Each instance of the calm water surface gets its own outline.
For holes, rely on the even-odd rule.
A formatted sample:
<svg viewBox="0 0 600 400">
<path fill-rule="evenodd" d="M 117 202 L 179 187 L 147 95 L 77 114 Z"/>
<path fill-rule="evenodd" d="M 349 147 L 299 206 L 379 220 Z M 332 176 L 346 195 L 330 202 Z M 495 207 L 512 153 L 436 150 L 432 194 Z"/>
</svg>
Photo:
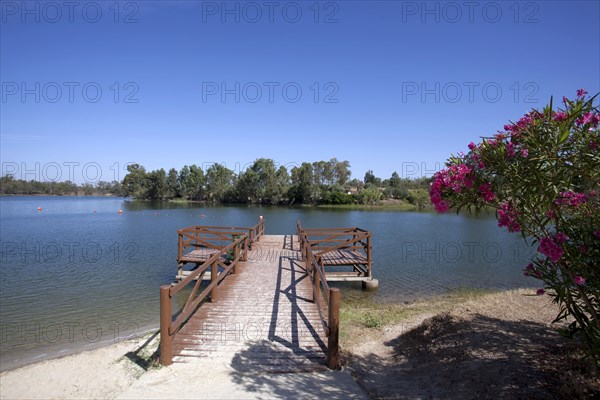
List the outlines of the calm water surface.
<svg viewBox="0 0 600 400">
<path fill-rule="evenodd" d="M 518 235 L 511 235 L 498 228 L 494 216 L 473 217 L 464 215 L 384 211 L 354 211 L 301 208 L 229 207 L 202 207 L 198 205 L 133 202 L 119 198 L 71 197 L 0 197 L 0 232 L 1 248 L 0 281 L 1 369 L 6 370 L 38 360 L 126 339 L 158 327 L 158 289 L 160 285 L 171 282 L 177 269 L 177 229 L 192 225 L 254 225 L 261 214 L 265 217 L 267 234 L 294 234 L 296 220 L 300 219 L 305 227 L 362 227 L 373 233 L 374 275 L 381 283 L 377 292 L 362 292 L 359 283 L 338 284 L 345 298 L 370 298 L 377 301 L 406 301 L 443 293 L 461 287 L 504 289 L 534 285 L 533 281 L 522 276 L 522 270 L 532 253 Z"/>
</svg>

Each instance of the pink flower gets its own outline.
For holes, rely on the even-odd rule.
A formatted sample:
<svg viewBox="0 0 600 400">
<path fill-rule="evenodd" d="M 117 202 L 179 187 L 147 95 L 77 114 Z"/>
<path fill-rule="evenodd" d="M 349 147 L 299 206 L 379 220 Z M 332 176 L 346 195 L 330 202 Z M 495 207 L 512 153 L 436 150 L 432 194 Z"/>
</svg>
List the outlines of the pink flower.
<svg viewBox="0 0 600 400">
<path fill-rule="evenodd" d="M 498 216 L 498 227 L 506 227 L 511 232 L 521 232 L 521 227 L 519 223 L 516 218 L 520 214 L 515 211 L 513 207 L 507 203 L 504 203 L 501 208 L 497 210 Z"/>
<path fill-rule="evenodd" d="M 530 271 L 534 270 L 534 266 L 533 263 L 529 263 L 526 267 L 527 272 L 528 271 Z"/>
<path fill-rule="evenodd" d="M 510 142 L 506 144 L 506 154 L 507 158 L 514 158 L 515 156 L 515 144 L 512 142 Z"/>
<path fill-rule="evenodd" d="M 480 193 L 480 195 L 486 202 L 490 202 L 494 200 L 496 198 L 496 194 L 490 189 L 492 189 L 492 185 L 490 183 L 486 183 L 479 186 L 478 189 Z"/>
<path fill-rule="evenodd" d="M 564 205 L 569 205 L 575 207 L 577 207 L 587 202 L 587 197 L 584 193 L 580 193 L 571 191 L 561 192 L 560 191 L 559 196 L 555 201 L 555 204 Z"/>
<path fill-rule="evenodd" d="M 584 88 L 582 88 L 577 90 L 577 97 L 582 97 L 588 93 Z"/>
<path fill-rule="evenodd" d="M 577 125 L 582 126 L 580 125 L 585 125 L 595 120 L 595 117 L 593 113 L 592 112 L 588 112 L 584 114 L 579 118 L 575 121 Z"/>
<path fill-rule="evenodd" d="M 545 292 L 545 290 L 541 288 L 539 289 L 537 289 L 536 294 L 536 295 L 540 296 L 538 295 L 543 295 Z"/>
<path fill-rule="evenodd" d="M 596 237 L 600 239 L 600 230 L 597 230 L 593 232 Z"/>
<path fill-rule="evenodd" d="M 448 169 L 443 169 L 435 174 L 433 181 L 430 188 L 430 199 L 435 208 L 437 212 L 442 213 L 446 212 L 449 208 L 449 204 L 442 198 L 442 192 L 446 185 L 445 181 L 446 181 L 448 173 Z"/>
<path fill-rule="evenodd" d="M 446 201 L 442 200 L 434 204 L 435 206 L 436 211 L 440 213 L 444 213 L 448 211 L 449 209 L 449 205 Z"/>
<path fill-rule="evenodd" d="M 545 237 L 540 240 L 540 244 L 538 248 L 539 252 L 545 255 L 552 261 L 556 263 L 562 257 L 563 253 L 562 246 L 558 245 L 553 239 L 548 237 Z"/>
<path fill-rule="evenodd" d="M 468 144 L 468 148 L 471 150 L 475 150 L 477 146 L 476 145 L 474 142 L 471 142 Z"/>
<path fill-rule="evenodd" d="M 527 158 L 529 154 L 528 151 L 529 150 L 525 148 L 521 150 L 521 155 L 523 158 Z"/>
<path fill-rule="evenodd" d="M 562 111 L 560 111 L 555 114 L 554 119 L 556 121 L 562 121 L 566 119 L 568 117 L 566 113 Z"/>
<path fill-rule="evenodd" d="M 575 283 L 580 286 L 581 286 L 585 285 L 586 281 L 584 277 L 580 276 L 576 276 L 575 279 Z"/>
<path fill-rule="evenodd" d="M 558 232 L 554 237 L 555 242 L 559 244 L 561 244 L 569 240 L 569 237 L 565 234 L 561 232 Z"/>
</svg>

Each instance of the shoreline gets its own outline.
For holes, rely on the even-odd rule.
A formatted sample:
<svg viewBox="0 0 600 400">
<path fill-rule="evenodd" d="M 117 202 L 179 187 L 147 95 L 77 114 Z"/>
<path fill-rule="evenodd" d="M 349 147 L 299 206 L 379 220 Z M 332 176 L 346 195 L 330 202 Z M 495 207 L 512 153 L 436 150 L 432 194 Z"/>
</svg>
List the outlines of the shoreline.
<svg viewBox="0 0 600 400">
<path fill-rule="evenodd" d="M 527 290 L 534 294 L 536 288 L 498 289 L 488 289 L 459 287 L 444 293 L 434 294 L 429 296 L 425 295 L 406 300 L 388 301 L 390 300 L 370 301 L 360 300 L 356 298 L 342 299 L 340 312 L 347 315 L 360 311 L 349 319 L 350 323 L 362 322 L 365 318 L 378 327 L 395 323 L 398 319 L 403 317 L 406 312 L 413 315 L 413 310 L 427 309 L 428 314 L 432 310 L 438 310 L 480 297 L 518 290 Z M 109 339 L 95 343 L 83 342 L 75 342 L 76 346 L 56 348 L 49 351 L 44 348 L 32 348 L 27 350 L 26 355 L 8 362 L 11 366 L 4 369 L 5 361 L 0 368 L 0 374 L 7 373 L 34 365 L 57 360 L 128 343 L 136 343 L 152 334 L 159 335 L 159 326 L 149 325 L 138 334 L 131 338 L 119 340 Z M 7 354 L 11 355 L 16 350 L 6 350 L 3 354 L 4 358 Z M 381 317 L 382 313 L 390 312 L 394 315 L 390 317 Z M 343 325 L 341 335 L 343 339 L 344 332 Z M 398 314 L 397 309 L 403 310 Z"/>
<path fill-rule="evenodd" d="M 196 374 L 205 368 L 217 367 L 219 378 L 219 391 L 211 393 L 217 397 L 230 387 L 233 392 L 246 393 L 235 377 L 238 373 L 227 364 L 210 358 L 164 368 L 155 364 L 159 342 L 159 332 L 150 332 L 137 338 L 34 363 L 0 373 L 0 390 L 2 398 L 116 398 L 128 393 L 148 397 L 158 396 L 170 385 L 175 385 L 180 392 L 173 395 L 185 396 L 190 390 L 181 384 L 181 377 Z M 388 343 L 398 335 L 404 337 L 418 327 L 427 325 L 432 318 L 442 318 L 449 313 L 460 316 L 468 314 L 486 315 L 492 309 L 499 324 L 511 323 L 518 320 L 539 319 L 549 333 L 548 340 L 552 341 L 561 340 L 558 334 L 551 329 L 549 323 L 556 310 L 550 306 L 550 299 L 546 296 L 533 296 L 533 289 L 526 288 L 491 292 L 465 289 L 451 293 L 405 303 L 382 304 L 374 302 L 364 304 L 349 302 L 342 305 L 340 342 L 347 361 L 344 370 L 352 372 L 355 380 L 368 393 L 373 394 L 360 374 L 362 364 L 357 366 L 357 360 L 364 362 L 376 360 L 370 356 L 361 361 L 365 354 L 377 353 L 382 346 L 387 349 Z M 33 377 L 37 380 L 35 385 L 26 385 Z M 373 370 L 381 372 L 381 367 L 372 366 Z M 207 381 L 196 385 L 209 385 Z M 211 397 L 210 387 L 207 396 Z"/>
<path fill-rule="evenodd" d="M 148 336 L 112 344 L 94 349 L 38 362 L 0 373 L 0 398 L 40 399 L 51 398 L 114 398 L 129 386 L 145 372 L 143 364 L 136 360 L 135 354 L 142 352 L 144 344 L 158 346 L 157 334 L 154 339 L 155 343 L 146 344 Z M 36 385 L 32 386 L 24 384 L 36 380 Z"/>
<path fill-rule="evenodd" d="M 399 203 L 387 201 L 377 204 L 370 205 L 364 204 L 299 204 L 295 205 L 281 204 L 275 204 L 271 205 L 261 204 L 235 203 L 214 203 L 203 200 L 190 200 L 177 198 L 160 200 L 142 199 L 137 200 L 126 197 L 109 194 L 93 194 L 89 195 L 81 194 L 13 194 L 0 194 L 0 197 L 49 197 L 58 198 L 62 197 L 67 198 L 77 197 L 88 198 L 96 197 L 101 198 L 121 198 L 126 201 L 146 203 L 158 202 L 176 205 L 195 205 L 213 207 L 254 207 L 299 208 L 306 208 L 355 211 L 390 211 L 413 212 L 432 212 L 434 207 L 419 207 L 413 204 L 407 203 Z"/>
<path fill-rule="evenodd" d="M 113 346 L 117 346 L 124 343 L 135 343 L 152 335 L 158 335 L 159 329 L 157 326 L 148 326 L 133 337 L 116 340 L 114 339 L 108 339 L 92 343 L 83 341 L 70 342 L 76 346 L 69 346 L 53 347 L 50 349 L 43 347 L 15 350 L 5 350 L 3 353 L 3 360 L 0 366 L 0 374 L 9 372 L 41 363 L 48 362 L 78 355 L 83 353 L 95 351 Z M 7 362 L 5 360 L 6 355 L 17 355 L 17 357 Z M 7 364 L 9 365 L 5 370 L 4 366 Z"/>
</svg>

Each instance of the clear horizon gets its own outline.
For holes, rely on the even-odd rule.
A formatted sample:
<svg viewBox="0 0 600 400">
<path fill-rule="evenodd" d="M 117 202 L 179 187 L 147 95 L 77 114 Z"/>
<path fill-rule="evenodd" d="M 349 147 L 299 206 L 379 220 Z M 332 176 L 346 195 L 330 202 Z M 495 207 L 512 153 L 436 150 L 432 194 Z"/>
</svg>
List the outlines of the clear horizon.
<svg viewBox="0 0 600 400">
<path fill-rule="evenodd" d="M 123 180 L 127 163 L 138 163 L 150 170 L 196 164 L 205 169 L 215 161 L 239 173 L 259 157 L 270 158 L 285 166 L 334 158 L 350 161 L 352 178 L 362 179 L 368 169 L 384 180 L 395 171 L 406 179 L 432 175 L 452 153 L 466 150 L 468 143 L 493 134 L 531 109 L 545 106 L 553 96 L 555 106 L 563 96 L 572 97 L 583 86 L 591 95 L 600 92 L 600 3 L 596 1 L 369 2 L 357 1 L 319 2 L 84 1 L 76 3 L 0 1 L 0 156 L 3 175 L 12 172 L 18 180 L 71 180 L 77 183 Z"/>
</svg>

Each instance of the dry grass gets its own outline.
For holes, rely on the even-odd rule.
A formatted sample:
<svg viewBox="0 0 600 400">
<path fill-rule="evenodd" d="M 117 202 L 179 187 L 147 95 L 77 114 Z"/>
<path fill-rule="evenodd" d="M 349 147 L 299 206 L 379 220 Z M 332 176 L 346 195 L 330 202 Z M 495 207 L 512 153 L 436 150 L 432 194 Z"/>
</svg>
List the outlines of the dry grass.
<svg viewBox="0 0 600 400">
<path fill-rule="evenodd" d="M 546 296 L 530 296 L 530 289 L 489 294 L 465 291 L 430 301 L 406 305 L 387 305 L 369 304 L 363 309 L 357 305 L 345 305 L 342 310 L 342 333 L 341 340 L 347 359 L 347 366 L 371 398 L 446 398 L 451 399 L 474 398 L 593 398 L 600 393 L 600 381 L 598 372 L 593 363 L 582 359 L 582 354 L 577 342 L 560 337 L 551 323 L 556 314 L 556 307 Z"/>
<path fill-rule="evenodd" d="M 340 310 L 340 341 L 342 348 L 350 350 L 355 346 L 380 335 L 382 330 L 399 324 L 407 328 L 413 325 L 415 317 L 419 322 L 428 316 L 449 310 L 454 307 L 465 302 L 483 298 L 487 295 L 495 292 L 487 290 L 460 288 L 452 291 L 448 295 L 439 296 L 426 300 L 402 304 L 386 303 L 381 303 L 370 301 L 343 301 Z"/>
</svg>

